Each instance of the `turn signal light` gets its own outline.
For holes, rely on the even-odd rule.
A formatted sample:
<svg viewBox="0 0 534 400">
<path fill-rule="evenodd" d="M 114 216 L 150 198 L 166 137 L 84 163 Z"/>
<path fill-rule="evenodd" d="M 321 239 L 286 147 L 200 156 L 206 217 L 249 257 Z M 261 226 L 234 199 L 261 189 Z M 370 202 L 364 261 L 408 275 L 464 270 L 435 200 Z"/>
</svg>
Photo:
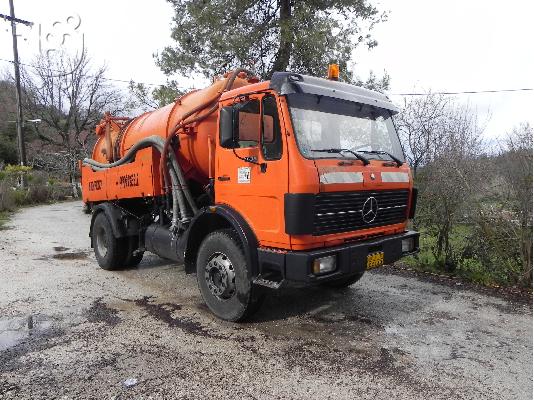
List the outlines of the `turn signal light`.
<svg viewBox="0 0 534 400">
<path fill-rule="evenodd" d="M 331 80 L 335 80 L 335 81 L 339 80 L 339 65 L 337 64 L 330 64 L 328 67 L 328 79 Z"/>
</svg>

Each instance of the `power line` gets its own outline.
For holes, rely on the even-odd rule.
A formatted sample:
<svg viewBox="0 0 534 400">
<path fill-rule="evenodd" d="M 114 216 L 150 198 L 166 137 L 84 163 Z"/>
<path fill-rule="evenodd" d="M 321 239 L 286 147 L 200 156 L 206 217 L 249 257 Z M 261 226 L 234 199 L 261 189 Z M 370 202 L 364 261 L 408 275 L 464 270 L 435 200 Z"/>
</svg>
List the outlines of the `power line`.
<svg viewBox="0 0 534 400">
<path fill-rule="evenodd" d="M 440 95 L 448 95 L 471 94 L 498 93 L 509 92 L 517 92 L 534 91 L 534 88 L 515 88 L 513 89 L 504 89 L 484 90 L 474 91 L 476 90 L 467 91 L 445 92 L 431 92 L 427 93 L 423 92 L 415 93 L 389 93 L 390 96 L 425 96 L 433 94 Z M 125 80 L 113 78 L 105 78 L 104 76 L 103 80 L 125 83 L 129 83 L 133 80 Z M 139 83 L 150 86 L 160 86 L 165 85 L 161 83 L 157 84 L 156 83 L 140 82 L 134 81 L 135 83 Z M 35 69 L 39 68 L 32 65 L 19 62 L 19 65 L 21 65 Z M 14 61 L 5 59 L 0 59 L 0 61 L 11 63 L 14 63 Z M 53 72 L 61 73 L 62 71 L 51 69 L 52 73 Z"/>
<path fill-rule="evenodd" d="M 514 89 L 499 89 L 491 90 L 469 91 L 445 92 L 440 92 L 418 93 L 391 93 L 388 95 L 395 96 L 425 96 L 433 94 L 444 95 L 470 94 L 498 93 L 505 92 L 533 91 L 534 88 L 518 88 Z"/>
<path fill-rule="evenodd" d="M 125 83 L 126 83 L 130 84 L 131 80 L 125 80 L 110 78 L 102 77 L 103 80 L 110 81 Z M 134 83 L 141 83 L 145 85 L 152 86 L 161 86 L 165 84 L 157 84 L 153 83 L 141 82 L 134 81 Z M 39 69 L 39 68 L 32 65 L 19 62 L 18 64 L 21 65 L 37 70 Z M 14 64 L 14 60 L 0 59 L 0 61 L 6 62 Z M 54 69 L 50 69 L 50 71 L 58 73 L 63 73 L 63 71 L 56 70 Z M 89 77 L 93 77 L 95 76 L 89 75 Z"/>
</svg>

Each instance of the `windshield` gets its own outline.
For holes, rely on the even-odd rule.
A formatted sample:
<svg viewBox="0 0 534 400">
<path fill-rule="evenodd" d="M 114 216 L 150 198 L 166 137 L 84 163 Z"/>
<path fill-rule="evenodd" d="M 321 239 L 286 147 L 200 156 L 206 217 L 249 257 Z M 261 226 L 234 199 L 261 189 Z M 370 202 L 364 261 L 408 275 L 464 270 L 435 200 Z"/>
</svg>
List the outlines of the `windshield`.
<svg viewBox="0 0 534 400">
<path fill-rule="evenodd" d="M 306 94 L 291 94 L 287 96 L 294 129 L 300 151 L 307 158 L 355 158 L 360 155 L 368 159 L 392 160 L 388 153 L 400 160 L 404 160 L 404 155 L 392 121 L 391 113 L 387 110 L 363 104 L 322 96 Z"/>
</svg>

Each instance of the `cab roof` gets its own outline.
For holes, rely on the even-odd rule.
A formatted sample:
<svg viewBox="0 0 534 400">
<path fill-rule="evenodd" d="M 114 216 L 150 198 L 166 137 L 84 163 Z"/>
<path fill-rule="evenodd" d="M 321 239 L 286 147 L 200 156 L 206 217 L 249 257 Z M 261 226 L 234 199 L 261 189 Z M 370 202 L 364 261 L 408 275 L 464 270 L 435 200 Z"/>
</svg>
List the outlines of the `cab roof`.
<svg viewBox="0 0 534 400">
<path fill-rule="evenodd" d="M 288 72 L 275 72 L 270 81 L 266 81 L 255 83 L 237 88 L 224 93 L 220 100 L 224 100 L 247 93 L 263 91 L 268 89 L 272 89 L 281 95 L 285 95 L 297 93 L 311 94 L 341 99 L 374 106 L 388 110 L 394 113 L 398 113 L 399 109 L 395 106 L 387 96 L 381 93 L 342 82 L 336 81 Z"/>
<path fill-rule="evenodd" d="M 381 93 L 342 82 L 336 81 L 288 72 L 275 72 L 271 79 L 269 87 L 282 95 L 297 93 L 311 94 L 341 99 L 378 107 L 389 110 L 394 113 L 398 113 L 399 109 L 395 106 L 387 96 Z"/>
</svg>

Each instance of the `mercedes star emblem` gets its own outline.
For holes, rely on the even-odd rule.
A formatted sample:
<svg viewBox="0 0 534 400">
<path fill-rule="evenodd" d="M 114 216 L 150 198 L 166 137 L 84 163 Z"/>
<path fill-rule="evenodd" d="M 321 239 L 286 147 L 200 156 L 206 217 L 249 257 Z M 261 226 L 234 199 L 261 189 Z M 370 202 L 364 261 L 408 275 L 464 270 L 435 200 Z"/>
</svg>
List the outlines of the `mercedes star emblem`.
<svg viewBox="0 0 534 400">
<path fill-rule="evenodd" d="M 378 213 L 378 205 L 377 200 L 373 197 L 369 197 L 365 202 L 363 205 L 361 213 L 362 213 L 362 218 L 365 223 L 370 223 L 374 221 Z"/>
</svg>

